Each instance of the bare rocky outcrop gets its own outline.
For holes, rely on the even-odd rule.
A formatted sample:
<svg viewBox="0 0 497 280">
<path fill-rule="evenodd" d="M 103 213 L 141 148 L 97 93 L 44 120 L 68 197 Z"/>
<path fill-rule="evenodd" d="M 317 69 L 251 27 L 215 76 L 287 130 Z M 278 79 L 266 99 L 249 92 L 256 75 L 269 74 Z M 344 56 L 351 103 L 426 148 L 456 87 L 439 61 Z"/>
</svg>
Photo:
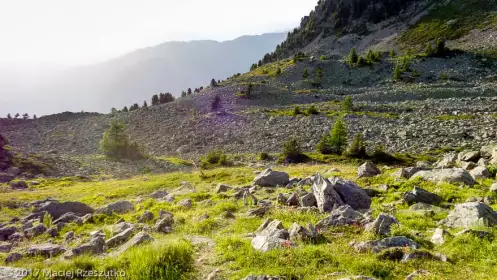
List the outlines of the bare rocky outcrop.
<svg viewBox="0 0 497 280">
<path fill-rule="evenodd" d="M 264 187 L 270 187 L 285 186 L 289 183 L 290 179 L 289 175 L 288 174 L 284 172 L 274 171 L 270 169 L 266 169 L 258 175 L 256 177 L 254 180 L 253 184 L 256 185 Z"/>
<path fill-rule="evenodd" d="M 497 225 L 497 213 L 489 206 L 483 203 L 479 202 L 466 202 L 468 203 L 459 204 L 455 206 L 454 210 L 450 212 L 446 219 L 441 221 L 441 225 L 442 224 L 449 227 L 458 227 L 485 226 L 493 226 Z"/>
</svg>

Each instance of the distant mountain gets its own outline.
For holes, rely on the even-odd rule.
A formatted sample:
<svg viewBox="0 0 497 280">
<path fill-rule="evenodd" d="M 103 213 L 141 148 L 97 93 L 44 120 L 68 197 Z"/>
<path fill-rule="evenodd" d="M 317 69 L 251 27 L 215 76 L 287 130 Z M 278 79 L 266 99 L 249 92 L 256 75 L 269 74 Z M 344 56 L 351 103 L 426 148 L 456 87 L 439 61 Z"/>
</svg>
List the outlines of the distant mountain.
<svg viewBox="0 0 497 280">
<path fill-rule="evenodd" d="M 0 83 L 0 98 L 5 101 L 0 104 L 0 114 L 30 113 L 39 115 L 64 111 L 86 111 L 109 112 L 112 107 L 120 108 L 137 103 L 141 105 L 145 99 L 149 104 L 151 95 L 162 92 L 170 92 L 176 96 L 189 87 L 194 88 L 207 85 L 212 78 L 223 79 L 239 72 L 243 73 L 249 70 L 251 64 L 258 61 L 264 54 L 272 50 L 286 38 L 286 33 L 272 33 L 255 36 L 243 36 L 234 40 L 222 42 L 212 41 L 167 42 L 157 46 L 141 49 L 104 63 L 88 66 L 73 68 L 59 73 L 35 78 L 16 75 L 6 69 L 0 70 L 1 75 L 8 78 L 8 82 Z"/>
</svg>

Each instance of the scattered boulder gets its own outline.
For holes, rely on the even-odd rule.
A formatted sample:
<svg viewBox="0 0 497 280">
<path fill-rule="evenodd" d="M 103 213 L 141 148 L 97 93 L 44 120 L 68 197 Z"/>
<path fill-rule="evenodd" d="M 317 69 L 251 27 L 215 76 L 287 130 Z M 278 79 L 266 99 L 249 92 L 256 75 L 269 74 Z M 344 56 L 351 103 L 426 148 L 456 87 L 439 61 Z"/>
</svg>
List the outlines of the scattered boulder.
<svg viewBox="0 0 497 280">
<path fill-rule="evenodd" d="M 0 253 L 8 253 L 10 252 L 12 248 L 12 244 L 7 242 L 1 242 L 0 245 Z"/>
<path fill-rule="evenodd" d="M 358 178 L 371 177 L 381 174 L 381 172 L 376 166 L 376 165 L 369 161 L 368 161 L 359 167 L 358 172 Z"/>
<path fill-rule="evenodd" d="M 228 191 L 233 188 L 232 187 L 228 185 L 222 184 L 220 184 L 217 186 L 216 193 L 223 193 Z"/>
<path fill-rule="evenodd" d="M 332 211 L 329 216 L 320 221 L 316 224 L 316 228 L 323 229 L 334 226 L 341 226 L 348 225 L 361 224 L 364 220 L 364 215 L 361 213 L 353 209 L 348 205 L 344 205 Z"/>
<path fill-rule="evenodd" d="M 455 206 L 454 210 L 450 212 L 446 219 L 442 220 L 441 223 L 442 224 L 449 227 L 468 227 L 478 225 L 483 225 L 492 226 L 497 225 L 497 214 L 492 208 L 485 204 L 480 202 L 466 202 L 468 203 L 459 204 Z"/>
<path fill-rule="evenodd" d="M 115 251 L 111 253 L 111 257 L 119 256 L 128 250 L 132 248 L 143 244 L 146 243 L 154 241 L 154 237 L 153 239 L 148 233 L 144 232 L 140 232 L 120 247 Z"/>
<path fill-rule="evenodd" d="M 170 215 L 165 215 L 160 218 L 156 223 L 154 226 L 154 230 L 158 232 L 165 233 L 170 233 L 172 230 L 172 226 L 174 222 L 174 220 L 172 214 Z"/>
<path fill-rule="evenodd" d="M 189 209 L 192 208 L 192 200 L 190 199 L 184 199 L 179 202 L 178 203 L 179 206 Z"/>
<path fill-rule="evenodd" d="M 47 229 L 43 224 L 39 224 L 31 228 L 24 230 L 24 235 L 28 238 L 32 238 L 41 235 L 47 231 Z"/>
<path fill-rule="evenodd" d="M 399 170 L 392 174 L 393 177 L 398 178 L 403 178 L 407 179 L 411 178 L 414 174 L 420 171 L 426 170 L 430 170 L 429 168 L 421 167 L 409 167 L 407 168 L 400 168 Z"/>
<path fill-rule="evenodd" d="M 404 255 L 401 261 L 403 262 L 407 262 L 411 260 L 421 259 L 428 260 L 432 260 L 446 262 L 448 261 L 448 257 L 446 255 L 440 254 L 433 254 L 427 251 L 415 250 L 415 251 L 404 254 Z"/>
<path fill-rule="evenodd" d="M 264 215 L 269 209 L 266 207 L 257 207 L 259 208 L 251 209 L 247 212 L 248 217 L 249 216 L 256 216 L 260 217 L 264 216 Z"/>
<path fill-rule="evenodd" d="M 150 195 L 151 198 L 156 199 L 161 199 L 168 195 L 168 192 L 166 191 L 158 190 L 160 191 L 156 191 L 151 194 Z"/>
<path fill-rule="evenodd" d="M 413 190 L 405 193 L 403 199 L 410 205 L 416 203 L 424 203 L 432 205 L 437 205 L 441 203 L 443 199 L 439 196 L 433 193 L 427 191 L 423 189 L 416 186 L 415 186 Z"/>
<path fill-rule="evenodd" d="M 68 243 L 74 239 L 75 237 L 75 235 L 73 231 L 71 231 L 67 232 L 64 236 L 64 239 L 66 243 Z"/>
<path fill-rule="evenodd" d="M 17 190 L 21 190 L 29 188 L 28 187 L 27 183 L 25 181 L 19 180 L 21 181 L 11 181 L 10 184 L 11 189 Z"/>
<path fill-rule="evenodd" d="M 268 236 L 275 237 L 281 239 L 287 239 L 289 238 L 289 234 L 287 230 L 285 230 L 281 222 L 277 220 L 268 220 L 260 226 L 256 235 L 263 236 Z M 269 223 L 267 222 L 270 221 Z"/>
<path fill-rule="evenodd" d="M 312 191 L 316 198 L 318 207 L 321 212 L 332 212 L 334 205 L 340 206 L 345 204 L 342 199 L 329 180 L 325 178 L 318 173 L 314 178 L 312 187 Z"/>
<path fill-rule="evenodd" d="M 492 184 L 489 190 L 494 193 L 497 193 L 497 182 L 496 182 Z"/>
<path fill-rule="evenodd" d="M 24 256 L 20 253 L 18 252 L 15 252 L 8 254 L 5 260 L 5 264 L 6 262 L 7 264 L 15 262 L 22 259 L 23 257 Z"/>
<path fill-rule="evenodd" d="M 54 244 L 38 244 L 36 245 L 32 245 L 27 251 L 27 255 L 32 256 L 30 257 L 40 256 L 46 258 L 51 258 L 56 256 L 66 251 L 62 246 Z"/>
<path fill-rule="evenodd" d="M 447 237 L 450 237 L 451 235 L 449 232 L 441 228 L 437 228 L 434 233 L 431 239 L 431 242 L 436 245 L 441 245 L 445 243 Z"/>
<path fill-rule="evenodd" d="M 365 225 L 366 232 L 367 231 L 368 231 L 378 235 L 389 235 L 390 233 L 391 226 L 394 224 L 399 224 L 399 221 L 393 216 L 384 213 L 380 213 L 376 220 L 372 222 Z"/>
<path fill-rule="evenodd" d="M 485 166 L 489 165 L 489 160 L 484 158 L 480 158 L 480 160 L 478 160 L 477 164 L 478 166 L 482 166 L 487 167 Z"/>
<path fill-rule="evenodd" d="M 276 171 L 274 171 L 270 169 L 267 169 L 255 177 L 253 184 L 256 185 L 263 187 L 270 187 L 285 186 L 289 183 L 290 179 L 288 173 Z"/>
<path fill-rule="evenodd" d="M 277 202 L 280 204 L 285 205 L 288 199 L 289 198 L 285 195 L 281 193 L 280 192 L 277 196 Z"/>
<path fill-rule="evenodd" d="M 139 219 L 138 222 L 141 223 L 145 223 L 153 220 L 154 219 L 154 215 L 153 213 L 149 211 L 145 211 Z"/>
<path fill-rule="evenodd" d="M 99 236 L 90 240 L 89 242 L 81 245 L 71 250 L 66 252 L 64 256 L 65 259 L 70 259 L 77 256 L 85 254 L 100 254 L 104 252 L 105 241 L 104 238 L 103 238 Z"/>
<path fill-rule="evenodd" d="M 483 166 L 478 166 L 476 167 L 470 171 L 470 175 L 476 180 L 481 179 L 486 179 L 491 177 L 491 174 L 487 168 Z"/>
<path fill-rule="evenodd" d="M 54 221 L 53 220 L 53 224 L 66 223 L 70 223 L 75 222 L 75 223 L 80 225 L 82 224 L 82 220 L 81 217 L 80 217 L 75 214 L 71 212 L 70 212 L 63 214 L 63 215 Z"/>
<path fill-rule="evenodd" d="M 6 227 L 0 228 L 0 241 L 4 241 L 8 240 L 11 235 L 17 232 L 18 232 L 18 228 L 14 226 L 8 226 L 10 227 Z"/>
<path fill-rule="evenodd" d="M 127 229 L 132 228 L 133 226 L 133 224 L 124 222 L 117 223 L 119 224 L 114 225 L 112 231 L 114 235 L 120 234 L 121 233 Z"/>
<path fill-rule="evenodd" d="M 59 234 L 58 230 L 56 230 L 58 229 L 53 227 L 49 229 L 45 232 L 45 233 L 51 237 L 54 238 L 58 236 Z"/>
<path fill-rule="evenodd" d="M 289 197 L 285 203 L 286 205 L 291 206 L 299 206 L 300 202 L 299 201 L 299 196 L 298 192 L 295 192 Z"/>
<path fill-rule="evenodd" d="M 8 241 L 13 242 L 19 242 L 23 240 L 24 239 L 24 235 L 22 233 L 18 232 L 17 232 L 13 234 L 8 237 Z"/>
<path fill-rule="evenodd" d="M 63 202 L 61 203 L 57 201 L 48 201 L 39 207 L 35 209 L 34 214 L 39 214 L 42 218 L 45 212 L 51 215 L 54 220 L 58 219 L 63 215 L 70 212 L 78 216 L 82 216 L 93 213 L 94 209 L 87 205 L 83 203 L 79 202 Z"/>
<path fill-rule="evenodd" d="M 15 176 L 14 175 L 2 172 L 0 172 L 0 183 L 7 183 L 15 179 Z"/>
<path fill-rule="evenodd" d="M 469 171 L 473 169 L 478 166 L 474 163 L 472 162 L 468 162 L 465 161 L 461 162 L 460 163 L 460 167 L 464 169 Z"/>
<path fill-rule="evenodd" d="M 408 247 L 414 249 L 418 249 L 421 247 L 417 243 L 410 239 L 404 236 L 397 236 L 395 237 L 391 237 L 380 240 L 372 241 L 367 241 L 356 243 L 354 242 L 350 244 L 356 251 L 360 252 L 364 252 L 373 251 L 374 253 L 378 253 L 384 250 L 391 248 L 398 247 L 403 248 Z"/>
<path fill-rule="evenodd" d="M 453 183 L 460 183 L 471 186 L 476 184 L 476 183 L 472 176 L 465 170 L 461 168 L 453 168 L 451 169 L 437 169 L 429 171 L 420 171 L 415 174 L 411 179 L 419 178 L 436 183 L 442 182 Z"/>
<path fill-rule="evenodd" d="M 122 232 L 113 236 L 113 237 L 106 241 L 105 242 L 105 246 L 108 248 L 113 248 L 122 244 L 129 240 L 133 234 L 134 228 L 130 227 L 132 228 L 128 228 Z"/>
<path fill-rule="evenodd" d="M 378 280 L 378 279 L 371 277 L 359 275 L 360 276 L 354 276 L 343 278 L 337 279 L 340 280 Z"/>
<path fill-rule="evenodd" d="M 313 193 L 310 193 L 306 194 L 301 197 L 300 198 L 300 206 L 305 207 L 317 207 L 317 201 L 315 196 Z"/>
<path fill-rule="evenodd" d="M 338 193 L 342 199 L 344 203 L 350 205 L 353 209 L 357 210 L 364 209 L 369 209 L 371 204 L 371 199 L 367 193 L 362 189 L 357 186 L 354 182 L 346 180 L 341 179 L 337 177 L 334 177 L 329 179 L 334 188 Z"/>
<path fill-rule="evenodd" d="M 458 158 L 459 161 L 467 161 L 476 162 L 480 157 L 480 151 L 463 151 L 459 153 Z"/>
<path fill-rule="evenodd" d="M 274 249 L 281 248 L 285 246 L 291 246 L 292 243 L 289 241 L 275 237 L 269 236 L 264 236 L 258 235 L 252 239 L 251 244 L 254 249 L 262 252 L 266 252 Z"/>
<path fill-rule="evenodd" d="M 293 223 L 293 224 L 289 231 L 289 236 L 290 240 L 299 240 L 308 241 L 315 240 L 317 237 L 317 231 L 311 224 L 307 225 L 309 226 L 309 230 L 302 226 L 296 223 Z"/>
<path fill-rule="evenodd" d="M 435 167 L 439 169 L 443 169 L 450 168 L 454 167 L 458 158 L 458 156 L 454 153 L 448 153 L 450 154 L 446 154 L 443 159 L 442 159 L 435 164 Z"/>
<path fill-rule="evenodd" d="M 112 215 L 113 213 L 122 214 L 130 212 L 134 210 L 134 207 L 132 203 L 128 201 L 119 201 L 112 203 L 97 210 L 98 213 L 100 213 L 108 215 Z"/>
</svg>

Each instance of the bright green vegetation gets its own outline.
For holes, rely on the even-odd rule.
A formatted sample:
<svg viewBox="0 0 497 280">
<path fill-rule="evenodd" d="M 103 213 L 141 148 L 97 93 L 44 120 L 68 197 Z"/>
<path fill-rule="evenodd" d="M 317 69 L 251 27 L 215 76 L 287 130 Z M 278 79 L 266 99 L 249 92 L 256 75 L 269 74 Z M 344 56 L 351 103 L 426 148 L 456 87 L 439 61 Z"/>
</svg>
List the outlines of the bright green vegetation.
<svg viewBox="0 0 497 280">
<path fill-rule="evenodd" d="M 412 27 L 403 34 L 401 38 L 402 42 L 408 44 L 421 44 L 441 38 L 449 40 L 459 38 L 467 34 L 475 28 L 480 29 L 497 24 L 497 1 L 493 0 L 486 1 L 476 0 L 456 0 L 450 2 L 446 5 L 441 4 L 447 1 L 437 0 L 439 6 L 435 10 L 431 11 L 428 15 L 422 18 L 420 22 Z"/>
<path fill-rule="evenodd" d="M 112 121 L 109 126 L 106 132 L 104 133 L 103 138 L 100 144 L 101 151 L 110 158 L 119 159 L 133 159 L 131 160 L 141 159 L 145 157 L 145 153 L 138 147 L 137 143 L 130 141 L 128 136 L 125 131 L 126 127 L 122 122 Z"/>
<path fill-rule="evenodd" d="M 244 237 L 247 233 L 254 232 L 266 218 L 280 219 L 287 230 L 294 222 L 304 225 L 317 222 L 327 215 L 316 212 L 300 211 L 290 207 L 273 208 L 263 217 L 252 217 L 245 214 L 252 207 L 233 199 L 234 190 L 221 194 L 215 194 L 214 189 L 219 182 L 235 186 L 244 186 L 252 182 L 254 169 L 245 167 L 213 169 L 201 172 L 177 172 L 168 174 L 140 176 L 125 180 L 114 180 L 91 182 L 80 182 L 69 177 L 57 180 L 42 179 L 40 184 L 27 191 L 10 192 L 0 197 L 3 206 L 13 203 L 22 203 L 48 197 L 64 200 L 76 200 L 98 207 L 117 200 L 128 199 L 133 201 L 140 195 L 143 200 L 135 202 L 135 213 L 107 217 L 98 215 L 92 223 L 81 226 L 69 223 L 61 234 L 73 229 L 76 234 L 86 236 L 90 231 L 101 228 L 109 235 L 108 227 L 121 218 L 134 223 L 146 209 L 157 215 L 159 210 L 174 212 L 175 220 L 173 233 L 167 235 L 154 233 L 155 243 L 138 247 L 117 258 L 103 258 L 84 256 L 68 261 L 53 259 L 53 263 L 42 262 L 38 259 L 24 259 L 14 264 L 19 267 L 48 268 L 55 270 L 123 270 L 129 279 L 204 279 L 207 274 L 217 268 L 221 269 L 220 275 L 226 279 L 240 279 L 250 274 L 257 274 L 285 276 L 289 279 L 330 279 L 325 275 L 336 272 L 346 272 L 345 276 L 354 275 L 364 275 L 384 279 L 403 279 L 416 269 L 426 269 L 432 274 L 427 279 L 450 279 L 454 274 L 467 279 L 492 279 L 497 273 L 497 243 L 487 238 L 480 239 L 469 235 L 451 238 L 442 246 L 433 246 L 428 242 L 439 221 L 447 216 L 447 210 L 427 212 L 410 211 L 407 204 L 390 204 L 399 200 L 404 192 L 418 186 L 442 196 L 444 202 L 461 203 L 472 197 L 490 196 L 488 179 L 475 186 L 462 188 L 447 183 L 435 184 L 419 180 L 395 180 L 389 175 L 393 170 L 383 170 L 384 174 L 373 178 L 356 180 L 357 164 L 343 163 L 335 163 L 327 165 L 313 165 L 309 164 L 278 166 L 273 169 L 288 172 L 291 177 L 305 177 L 318 173 L 338 176 L 356 181 L 361 187 L 371 187 L 378 190 L 380 184 L 389 184 L 389 191 L 382 191 L 373 200 L 372 209 L 374 217 L 384 211 L 396 216 L 402 225 L 393 228 L 391 235 L 405 235 L 422 245 L 423 249 L 431 252 L 446 254 L 451 261 L 447 263 L 425 260 L 402 262 L 380 259 L 380 255 L 369 253 L 358 253 L 349 246 L 349 242 L 378 239 L 358 226 L 336 227 L 322 233 L 324 238 L 315 244 L 299 242 L 297 247 L 279 249 L 265 253 L 255 251 L 250 244 L 250 238 Z M 188 197 L 194 202 L 190 210 L 174 204 L 147 199 L 148 194 L 163 189 L 176 193 L 175 202 Z M 0 220 L 7 221 L 13 217 L 27 214 L 28 209 L 2 207 Z M 263 189 L 254 193 L 258 198 L 276 202 L 276 197 L 279 192 L 287 193 L 293 190 L 279 189 L 270 192 Z M 206 245 L 193 245 L 189 240 L 189 236 L 203 236 L 215 240 L 213 247 Z M 185 181 L 194 187 L 194 192 L 178 190 Z M 235 219 L 224 218 L 224 211 L 234 212 Z M 48 237 L 40 236 L 33 242 L 41 242 Z M 338 172 L 326 173 L 332 167 L 338 168 Z M 497 229 L 485 229 L 495 236 Z M 208 214 L 209 218 L 199 219 L 204 214 Z M 62 237 L 58 237 L 53 241 L 60 242 Z M 453 234 L 461 229 L 452 229 Z M 203 261 L 197 262 L 200 257 Z"/>
<path fill-rule="evenodd" d="M 468 120 L 473 119 L 476 117 L 473 115 L 442 115 L 435 118 L 442 121 L 457 120 Z"/>
</svg>

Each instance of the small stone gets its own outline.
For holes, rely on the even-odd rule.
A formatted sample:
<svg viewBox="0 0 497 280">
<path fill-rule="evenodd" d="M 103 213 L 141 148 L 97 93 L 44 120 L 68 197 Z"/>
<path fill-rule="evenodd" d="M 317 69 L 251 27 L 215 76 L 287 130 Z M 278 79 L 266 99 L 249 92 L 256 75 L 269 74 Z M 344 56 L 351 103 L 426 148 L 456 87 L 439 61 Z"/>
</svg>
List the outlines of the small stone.
<svg viewBox="0 0 497 280">
<path fill-rule="evenodd" d="M 232 187 L 228 185 L 222 184 L 220 184 L 217 186 L 216 193 L 223 193 L 228 191 L 233 188 Z"/>
<path fill-rule="evenodd" d="M 431 242 L 436 245 L 441 245 L 445 243 L 447 237 L 450 236 L 451 236 L 449 232 L 441 228 L 437 228 L 434 233 L 431 239 Z"/>
<path fill-rule="evenodd" d="M 153 213 L 149 211 L 145 211 L 139 219 L 138 222 L 141 223 L 145 223 L 153 220 L 154 219 L 154 215 Z"/>
<path fill-rule="evenodd" d="M 358 172 L 358 178 L 371 177 L 381 174 L 381 172 L 372 162 L 368 161 L 359 167 Z"/>
<path fill-rule="evenodd" d="M 178 203 L 179 206 L 189 209 L 192 208 L 192 200 L 190 199 L 185 199 L 179 202 Z"/>
</svg>

